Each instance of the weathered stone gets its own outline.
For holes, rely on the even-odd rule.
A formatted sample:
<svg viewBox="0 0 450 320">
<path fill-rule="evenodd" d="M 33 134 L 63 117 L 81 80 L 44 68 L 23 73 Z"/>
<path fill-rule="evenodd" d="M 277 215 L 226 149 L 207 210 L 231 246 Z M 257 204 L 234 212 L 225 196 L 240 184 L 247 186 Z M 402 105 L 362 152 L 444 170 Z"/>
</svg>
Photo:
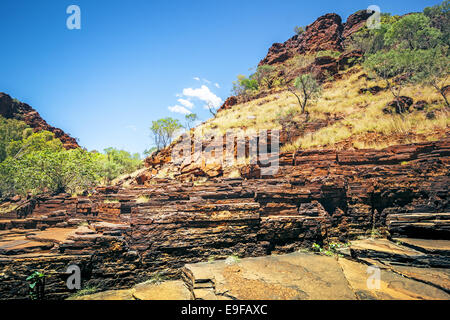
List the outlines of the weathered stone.
<svg viewBox="0 0 450 320">
<path fill-rule="evenodd" d="M 166 281 L 160 283 L 152 284 L 154 283 L 147 284 L 145 283 L 135 286 L 132 294 L 135 299 L 140 300 L 191 300 L 192 296 L 191 292 L 187 289 L 186 285 L 181 281 Z"/>
</svg>

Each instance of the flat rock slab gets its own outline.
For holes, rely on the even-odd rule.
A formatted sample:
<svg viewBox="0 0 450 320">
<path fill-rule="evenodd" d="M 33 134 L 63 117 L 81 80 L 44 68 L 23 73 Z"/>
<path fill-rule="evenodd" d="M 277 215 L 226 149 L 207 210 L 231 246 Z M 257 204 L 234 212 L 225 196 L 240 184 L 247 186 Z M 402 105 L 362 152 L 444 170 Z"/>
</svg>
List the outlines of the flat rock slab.
<svg viewBox="0 0 450 320">
<path fill-rule="evenodd" d="M 15 255 L 25 253 L 40 251 L 45 251 L 51 249 L 53 246 L 53 244 L 46 242 L 41 242 L 27 239 L 24 235 L 19 234 L 14 236 L 11 235 L 5 239 L 0 239 L 0 255 Z"/>
<path fill-rule="evenodd" d="M 69 236 L 73 234 L 76 229 L 70 228 L 50 228 L 43 231 L 38 231 L 26 236 L 29 239 L 47 242 L 61 243 L 65 241 Z"/>
<path fill-rule="evenodd" d="M 88 295 L 70 297 L 66 300 L 192 300 L 192 295 L 186 286 L 183 281 L 177 280 L 172 281 L 168 281 L 157 283 L 141 283 L 130 289 L 122 290 L 111 290 Z"/>
<path fill-rule="evenodd" d="M 431 254 L 438 254 L 443 255 L 450 256 L 450 240 L 434 240 L 424 239 L 402 238 L 396 238 L 392 240 L 398 242 L 403 244 L 401 245 L 407 246 L 419 251 Z"/>
<path fill-rule="evenodd" d="M 432 285 L 442 289 L 449 293 L 450 293 L 450 269 L 438 268 L 420 268 L 416 267 L 396 266 L 392 266 L 392 270 L 407 277 L 421 281 Z"/>
<path fill-rule="evenodd" d="M 386 239 L 366 239 L 362 240 L 351 241 L 351 251 L 366 252 L 367 254 L 390 255 L 394 255 L 408 257 L 416 257 L 424 254 L 413 249 L 402 246 L 392 242 Z"/>
<path fill-rule="evenodd" d="M 172 281 L 167 281 L 159 283 L 145 283 L 136 285 L 133 289 L 133 297 L 138 300 L 191 300 L 192 298 L 191 292 L 189 290 L 186 286 L 183 281 L 177 280 Z"/>
<path fill-rule="evenodd" d="M 256 258 L 246 258 L 232 264 L 221 261 L 210 263 L 201 263 L 193 265 L 186 265 L 185 272 L 190 273 L 191 279 L 201 279 L 200 283 L 213 282 L 216 295 L 242 300 L 250 299 L 259 300 L 306 300 L 320 299 L 333 300 L 344 299 L 349 300 L 357 298 L 350 288 L 339 264 L 335 258 L 305 253 L 293 253 L 287 255 L 271 256 Z M 201 288 L 194 288 L 194 296 L 198 298 L 197 291 Z M 198 283 L 192 285 L 198 286 Z"/>
<path fill-rule="evenodd" d="M 377 270 L 372 267 L 346 259 L 339 259 L 339 263 L 352 290 L 360 300 L 446 300 L 450 299 L 450 295 L 443 291 L 433 286 L 408 278 L 402 276 L 396 273 L 381 268 Z M 411 267 L 403 267 L 406 272 L 412 272 Z M 427 268 L 421 270 L 435 270 Z M 412 268 L 415 269 L 422 269 L 420 268 Z"/>
<path fill-rule="evenodd" d="M 368 258 L 378 260 L 387 265 L 401 265 L 419 267 L 450 268 L 450 260 L 443 249 L 448 247 L 448 242 L 435 240 L 409 239 L 401 239 L 397 242 L 393 242 L 387 239 L 368 239 L 352 241 L 350 247 L 351 256 L 363 261 Z"/>
<path fill-rule="evenodd" d="M 247 258 L 231 263 L 224 261 L 186 265 L 183 271 L 184 278 L 188 286 L 192 291 L 196 299 L 213 300 L 224 298 L 243 300 L 249 299 L 262 300 L 351 300 L 357 299 L 372 300 L 450 299 L 450 295 L 435 286 L 411 279 L 386 269 L 379 269 L 379 281 L 374 288 L 368 281 L 374 269 L 368 269 L 368 265 L 345 259 L 298 252 L 285 255 L 254 258 Z M 440 274 L 445 270 L 429 269 L 431 274 Z M 404 267 L 411 272 L 416 271 Z M 439 283 L 439 277 L 434 282 Z"/>
</svg>

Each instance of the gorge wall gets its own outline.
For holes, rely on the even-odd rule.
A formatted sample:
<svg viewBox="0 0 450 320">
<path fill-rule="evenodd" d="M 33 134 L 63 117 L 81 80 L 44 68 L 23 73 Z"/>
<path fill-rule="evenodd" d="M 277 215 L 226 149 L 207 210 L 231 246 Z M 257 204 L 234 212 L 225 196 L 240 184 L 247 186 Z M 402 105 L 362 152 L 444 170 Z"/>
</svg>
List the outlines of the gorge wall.
<svg viewBox="0 0 450 320">
<path fill-rule="evenodd" d="M 162 180 L 152 185 L 128 188 L 112 187 L 99 188 L 93 196 L 73 198 L 68 195 L 36 199 L 10 213 L 7 220 L 4 215 L 0 225 L 3 238 L 23 236 L 25 240 L 42 241 L 41 246 L 25 247 L 22 241 L 7 245 L 0 244 L 0 291 L 4 298 L 26 297 L 27 287 L 25 279 L 34 270 L 44 270 L 52 275 L 47 287 L 48 298 L 61 298 L 71 294 L 65 285 L 65 270 L 70 263 L 80 264 L 84 284 L 97 286 L 103 289 L 124 288 L 146 280 L 159 273 L 176 278 L 185 264 L 236 255 L 243 257 L 292 252 L 300 248 L 310 248 L 312 243 L 324 244 L 336 241 L 344 242 L 374 232 L 385 235 L 441 239 L 450 239 L 450 214 L 448 202 L 450 140 L 443 141 L 396 146 L 382 150 L 336 151 L 332 150 L 308 151 L 282 154 L 279 172 L 274 176 L 262 178 L 256 165 L 242 168 L 243 179 L 212 179 L 203 183 L 187 183 Z M 54 235 L 65 231 L 68 233 L 56 242 Z M 45 229 L 50 232 L 44 236 Z"/>
</svg>

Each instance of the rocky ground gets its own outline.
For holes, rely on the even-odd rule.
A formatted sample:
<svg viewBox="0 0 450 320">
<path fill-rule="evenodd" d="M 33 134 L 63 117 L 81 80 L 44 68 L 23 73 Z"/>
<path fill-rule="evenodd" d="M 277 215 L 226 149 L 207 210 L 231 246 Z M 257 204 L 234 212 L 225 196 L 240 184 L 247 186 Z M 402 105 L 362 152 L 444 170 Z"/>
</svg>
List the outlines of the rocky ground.
<svg viewBox="0 0 450 320">
<path fill-rule="evenodd" d="M 114 290 L 73 298 L 77 300 L 251 300 L 427 300 L 450 300 L 450 275 L 448 255 L 450 251 L 450 241 L 435 241 L 416 239 L 397 239 L 393 242 L 383 239 L 368 239 L 353 242 L 331 257 L 307 252 L 299 252 L 283 255 L 272 255 L 264 257 L 238 259 L 231 257 L 226 260 L 189 264 L 183 268 L 183 280 L 141 284 L 127 290 Z M 372 282 L 369 278 L 373 273 L 374 267 L 379 267 L 379 283 Z M 430 262 L 435 267 L 429 267 Z"/>
</svg>

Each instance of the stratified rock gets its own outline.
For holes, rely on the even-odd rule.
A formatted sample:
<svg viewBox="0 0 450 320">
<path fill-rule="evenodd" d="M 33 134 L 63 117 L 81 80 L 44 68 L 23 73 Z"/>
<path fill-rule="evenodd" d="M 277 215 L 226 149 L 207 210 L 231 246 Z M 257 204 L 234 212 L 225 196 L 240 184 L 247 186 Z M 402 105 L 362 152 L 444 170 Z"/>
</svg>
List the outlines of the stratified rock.
<svg viewBox="0 0 450 320">
<path fill-rule="evenodd" d="M 312 24 L 306 27 L 306 31 L 302 34 L 298 52 L 301 53 L 315 52 L 327 50 L 338 51 L 342 51 L 341 42 L 341 37 L 343 28 L 342 24 L 342 20 L 340 16 L 334 13 L 330 13 L 320 17 Z"/>
<path fill-rule="evenodd" d="M 366 23 L 368 18 L 372 15 L 373 15 L 373 12 L 369 12 L 368 10 L 361 10 L 353 14 L 348 17 L 346 23 L 344 24 L 344 28 L 342 33 L 342 37 L 346 38 L 350 36 L 364 27 Z"/>
<path fill-rule="evenodd" d="M 320 17 L 313 23 L 307 26 L 305 32 L 300 35 L 296 35 L 283 43 L 274 43 L 269 50 L 267 55 L 259 64 L 260 66 L 266 64 L 270 65 L 282 63 L 300 53 L 313 53 L 326 50 L 338 51 L 342 51 L 342 42 L 348 37 L 359 30 L 364 26 L 365 22 L 370 15 L 365 11 L 360 11 L 350 16 L 345 24 L 342 24 L 342 20 L 340 16 L 334 13 L 330 13 Z"/>
<path fill-rule="evenodd" d="M 419 238 L 444 239 L 450 239 L 450 213 L 427 213 L 413 212 L 411 213 L 407 213 L 399 214 L 401 213 L 389 214 L 387 217 L 387 225 L 391 234 L 394 236 L 405 236 L 413 238 L 421 237 Z"/>
</svg>

